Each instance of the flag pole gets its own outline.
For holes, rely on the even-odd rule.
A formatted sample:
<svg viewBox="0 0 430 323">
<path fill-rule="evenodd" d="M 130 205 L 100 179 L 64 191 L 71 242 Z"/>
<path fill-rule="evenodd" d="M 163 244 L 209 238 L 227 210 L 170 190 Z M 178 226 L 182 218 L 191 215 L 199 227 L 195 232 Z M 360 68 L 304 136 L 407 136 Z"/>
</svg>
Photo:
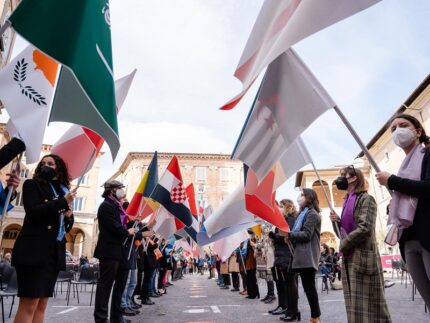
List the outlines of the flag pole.
<svg viewBox="0 0 430 323">
<path fill-rule="evenodd" d="M 379 167 L 374 159 L 371 155 L 368 149 L 365 145 L 343 113 L 339 108 L 340 107 L 336 106 L 332 109 L 334 109 L 347 128 L 358 144 L 368 159 L 371 165 L 375 170 L 376 172 L 380 172 L 381 171 Z"/>
<path fill-rule="evenodd" d="M 11 200 L 12 196 L 14 190 L 12 186 L 8 186 L 8 192 L 3 209 L 0 220 L 0 249 L 1 249 L 3 237 L 3 223 L 5 218 L 8 211 L 8 207 Z M 12 166 L 12 172 L 14 171 L 19 174 L 18 175 L 19 177 L 20 167 L 21 161 L 24 153 L 20 153 L 16 162 L 15 170 Z"/>
<path fill-rule="evenodd" d="M 331 211 L 334 212 L 335 212 L 332 205 L 326 190 L 324 186 L 318 171 L 317 170 L 313 161 L 311 161 L 312 166 L 315 172 L 319 182 L 321 186 L 325 197 Z M 340 231 L 338 222 L 333 222 L 334 229 L 337 236 L 340 238 L 342 237 Z"/>
<path fill-rule="evenodd" d="M 88 160 L 84 170 L 83 174 L 79 177 L 77 185 L 75 189 L 76 191 L 79 188 L 82 182 L 85 175 L 89 170 L 90 165 L 92 160 L 96 153 L 96 148 L 94 148 L 92 153 L 89 159 Z"/>
<path fill-rule="evenodd" d="M 4 36 L 3 35 L 10 26 L 11 26 L 11 22 L 8 20 L 6 20 L 4 24 L 0 27 L 0 36 Z"/>
</svg>

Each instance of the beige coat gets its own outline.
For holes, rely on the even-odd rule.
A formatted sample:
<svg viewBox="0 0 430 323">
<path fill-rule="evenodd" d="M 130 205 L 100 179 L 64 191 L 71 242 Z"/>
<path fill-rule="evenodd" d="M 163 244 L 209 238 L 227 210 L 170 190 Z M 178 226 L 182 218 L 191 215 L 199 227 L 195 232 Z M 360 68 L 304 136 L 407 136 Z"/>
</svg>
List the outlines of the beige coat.
<svg viewBox="0 0 430 323">
<path fill-rule="evenodd" d="M 221 263 L 221 265 L 220 270 L 221 274 L 229 274 L 228 261 L 228 260 L 226 261 Z"/>
<path fill-rule="evenodd" d="M 228 269 L 230 273 L 239 272 L 239 262 L 238 264 L 236 254 L 234 254 L 229 258 L 228 263 Z"/>
</svg>

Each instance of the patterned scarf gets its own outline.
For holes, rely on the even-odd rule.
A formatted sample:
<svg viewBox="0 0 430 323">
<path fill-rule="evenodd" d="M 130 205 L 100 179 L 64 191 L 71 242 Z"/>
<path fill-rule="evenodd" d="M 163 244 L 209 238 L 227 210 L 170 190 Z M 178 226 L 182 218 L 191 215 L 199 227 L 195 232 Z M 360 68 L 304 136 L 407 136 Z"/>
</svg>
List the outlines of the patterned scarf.
<svg viewBox="0 0 430 323">
<path fill-rule="evenodd" d="M 65 234 L 64 215 L 62 212 L 60 215 L 60 219 L 59 230 L 57 236 L 57 241 L 62 241 L 63 238 Z M 53 192 L 55 198 L 58 198 L 59 196 L 59 195 L 53 184 L 50 182 L 48 182 Z M 63 194 L 60 196 L 63 196 L 68 193 L 68 190 L 64 185 L 60 184 L 60 188 L 61 188 Z"/>
</svg>

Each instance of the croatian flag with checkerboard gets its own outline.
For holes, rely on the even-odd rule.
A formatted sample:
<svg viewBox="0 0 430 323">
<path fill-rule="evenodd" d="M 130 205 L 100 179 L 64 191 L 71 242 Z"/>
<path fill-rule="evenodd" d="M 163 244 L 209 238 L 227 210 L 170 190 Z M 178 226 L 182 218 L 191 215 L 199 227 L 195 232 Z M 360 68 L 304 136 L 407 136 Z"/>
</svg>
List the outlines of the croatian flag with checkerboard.
<svg viewBox="0 0 430 323">
<path fill-rule="evenodd" d="M 193 224 L 193 218 L 188 201 L 186 191 L 183 182 L 178 161 L 176 156 L 174 156 L 170 162 L 156 187 L 151 195 L 152 199 L 158 202 L 171 214 L 181 221 L 187 228 Z"/>
</svg>

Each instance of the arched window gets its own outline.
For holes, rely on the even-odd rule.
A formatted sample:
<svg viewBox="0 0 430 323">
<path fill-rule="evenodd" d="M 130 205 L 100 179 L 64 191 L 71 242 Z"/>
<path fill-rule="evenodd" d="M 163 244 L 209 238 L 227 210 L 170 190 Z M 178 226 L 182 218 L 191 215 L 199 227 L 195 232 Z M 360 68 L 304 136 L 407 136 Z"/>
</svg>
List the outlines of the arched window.
<svg viewBox="0 0 430 323">
<path fill-rule="evenodd" d="M 315 181 L 312 185 L 312 188 L 316 193 L 318 197 L 319 203 L 320 208 L 328 208 L 329 206 L 323 190 L 324 189 L 326 192 L 329 199 L 330 199 L 330 192 L 328 183 L 324 181 L 322 181 L 323 185 L 323 187 L 321 185 L 319 181 Z"/>
<path fill-rule="evenodd" d="M 332 187 L 333 197 L 334 203 L 334 207 L 342 207 L 344 202 L 344 198 L 346 194 L 346 191 L 339 190 L 336 186 L 334 181 L 333 180 Z"/>
</svg>

